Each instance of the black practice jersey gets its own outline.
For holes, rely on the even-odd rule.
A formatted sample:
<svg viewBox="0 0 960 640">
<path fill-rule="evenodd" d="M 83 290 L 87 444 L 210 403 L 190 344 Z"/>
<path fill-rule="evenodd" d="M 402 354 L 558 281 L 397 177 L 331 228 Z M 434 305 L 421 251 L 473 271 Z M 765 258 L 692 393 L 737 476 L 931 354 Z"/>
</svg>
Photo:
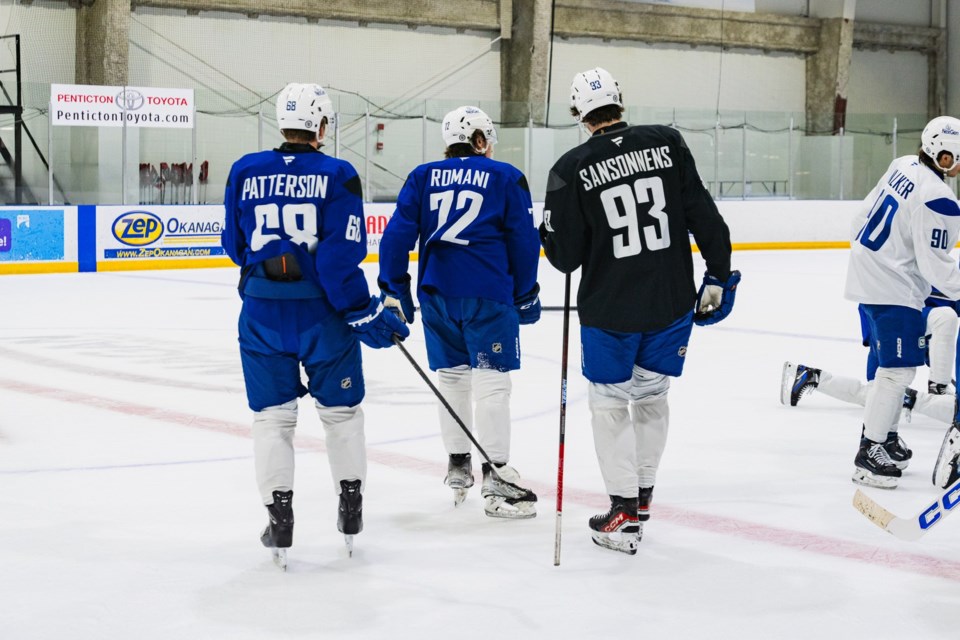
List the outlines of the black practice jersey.
<svg viewBox="0 0 960 640">
<path fill-rule="evenodd" d="M 622 332 L 643 332 L 661 330 L 694 308 L 696 296 L 690 238 L 691 232 L 711 274 L 724 282 L 729 277 L 731 249 L 729 230 L 698 175 L 693 157 L 679 132 L 666 126 L 630 126 L 621 122 L 595 132 L 590 139 L 560 157 L 550 172 L 540 233 L 547 258 L 558 269 L 567 274 L 582 266 L 577 302 L 581 325 Z"/>
</svg>

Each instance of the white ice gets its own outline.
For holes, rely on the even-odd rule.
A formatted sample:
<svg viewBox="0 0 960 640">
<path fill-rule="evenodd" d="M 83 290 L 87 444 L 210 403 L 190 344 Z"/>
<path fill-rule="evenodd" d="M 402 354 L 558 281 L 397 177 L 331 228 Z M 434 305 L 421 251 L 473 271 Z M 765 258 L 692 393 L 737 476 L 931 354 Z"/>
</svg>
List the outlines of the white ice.
<svg viewBox="0 0 960 640">
<path fill-rule="evenodd" d="M 865 356 L 854 305 L 841 299 L 847 251 L 735 252 L 743 278 L 734 312 L 722 325 L 694 330 L 684 376 L 672 382 L 670 436 L 639 553 L 633 557 L 601 549 L 591 542 L 585 521 L 608 506 L 592 444 L 575 313 L 570 335 L 561 564 L 554 567 L 562 312 L 548 310 L 539 324 L 522 328 L 523 369 L 513 376 L 513 464 L 540 496 L 538 517 L 523 522 L 486 518 L 477 486 L 459 509 L 442 481 L 445 467 L 434 396 L 398 350 L 364 351 L 369 472 L 363 528 L 350 559 L 335 525 L 337 508 L 318 419 L 308 400 L 301 401 L 295 493 L 296 532 L 287 573 L 279 572 L 258 539 L 267 517 L 255 488 L 250 433 L 236 340 L 235 269 L 15 276 L 0 277 L 0 637 L 5 640 L 395 638 L 698 638 L 783 639 L 887 637 L 943 639 L 960 637 L 960 517 L 943 521 L 919 542 L 901 543 L 853 510 L 851 474 L 860 431 L 861 410 L 814 393 L 793 409 L 779 404 L 780 367 L 786 358 L 851 376 L 863 376 Z M 898 515 L 911 516 L 935 496 L 929 475 L 946 426 L 917 415 L 901 432 L 916 455 L 896 491 L 866 491 Z M 562 299 L 562 278 L 543 260 L 540 275 L 548 304 Z M 419 321 L 406 345 L 421 364 L 427 363 Z"/>
</svg>

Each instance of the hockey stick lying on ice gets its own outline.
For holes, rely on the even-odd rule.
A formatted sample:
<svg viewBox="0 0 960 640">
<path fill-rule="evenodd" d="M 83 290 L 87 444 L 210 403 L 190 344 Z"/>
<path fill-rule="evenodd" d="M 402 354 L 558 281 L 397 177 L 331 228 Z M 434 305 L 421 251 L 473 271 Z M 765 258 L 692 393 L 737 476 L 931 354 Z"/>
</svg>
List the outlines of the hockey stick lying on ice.
<svg viewBox="0 0 960 640">
<path fill-rule="evenodd" d="M 899 518 L 858 489 L 855 493 L 853 499 L 853 506 L 868 519 L 879 527 L 887 531 L 901 540 L 914 541 L 923 536 L 927 531 L 949 515 L 960 502 L 960 479 L 958 479 L 937 499 L 923 508 L 917 515 L 910 519 Z"/>
</svg>

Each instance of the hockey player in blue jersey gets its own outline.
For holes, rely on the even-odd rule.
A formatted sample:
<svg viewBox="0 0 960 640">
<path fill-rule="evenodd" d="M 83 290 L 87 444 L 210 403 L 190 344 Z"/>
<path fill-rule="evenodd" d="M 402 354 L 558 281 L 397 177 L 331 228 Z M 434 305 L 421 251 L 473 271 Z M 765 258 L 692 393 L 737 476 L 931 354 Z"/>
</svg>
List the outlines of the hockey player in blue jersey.
<svg viewBox="0 0 960 640">
<path fill-rule="evenodd" d="M 239 340 L 248 404 L 255 413 L 253 427 L 256 478 L 270 520 L 260 539 L 271 550 L 278 565 L 286 568 L 286 548 L 291 547 L 293 530 L 294 433 L 297 422 L 298 398 L 310 393 L 325 430 L 328 455 L 335 488 L 339 494 L 338 529 L 345 534 L 348 548 L 352 550 L 352 536 L 362 530 L 362 493 L 365 488 L 366 468 L 364 418 L 360 403 L 365 394 L 360 342 L 374 348 L 391 347 L 393 335 L 408 336 L 410 331 L 393 313 L 385 312 L 379 296 L 371 296 L 360 265 L 367 253 L 360 177 L 349 163 L 323 154 L 318 149 L 334 113 L 330 99 L 319 85 L 290 83 L 277 97 L 277 121 L 286 142 L 276 149 L 246 155 L 232 166 L 225 192 L 226 217 L 221 239 L 226 252 L 241 269 L 239 291 L 243 304 L 239 320 Z M 307 374 L 308 386 L 301 384 L 300 364 Z"/>
<path fill-rule="evenodd" d="M 525 518 L 535 517 L 536 494 L 519 485 L 519 474 L 508 464 L 510 455 L 510 372 L 520 367 L 519 325 L 537 322 L 541 309 L 537 279 L 539 243 L 532 215 L 531 197 L 524 175 L 513 166 L 491 159 L 497 133 L 490 118 L 476 107 L 463 106 L 445 115 L 441 133 L 447 146 L 444 160 L 423 164 L 410 173 L 398 197 L 397 208 L 381 239 L 379 283 L 387 304 L 411 324 L 415 312 L 409 272 L 409 252 L 418 246 L 419 268 L 417 295 L 421 306 L 429 365 L 438 374 L 440 391 L 469 429 L 476 425 L 477 440 L 496 466 L 495 474 L 486 461 L 482 464 L 484 511 L 490 517 Z M 455 504 L 461 504 L 473 482 L 470 439 L 442 406 L 440 410 L 441 436 L 449 458 L 445 483 L 455 491 Z"/>
</svg>

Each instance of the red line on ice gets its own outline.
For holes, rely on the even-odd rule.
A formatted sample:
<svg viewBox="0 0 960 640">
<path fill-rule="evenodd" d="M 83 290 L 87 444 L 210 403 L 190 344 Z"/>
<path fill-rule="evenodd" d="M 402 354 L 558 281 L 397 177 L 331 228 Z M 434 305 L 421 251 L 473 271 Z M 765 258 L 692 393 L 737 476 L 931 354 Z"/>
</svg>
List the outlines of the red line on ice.
<svg viewBox="0 0 960 640">
<path fill-rule="evenodd" d="M 659 504 L 656 509 L 656 520 L 707 532 L 771 544 L 800 551 L 861 562 L 918 574 L 960 581 L 960 563 L 920 554 L 879 548 L 825 536 L 750 522 L 725 516 L 705 514 Z M 162 409 L 88 394 L 0 378 L 0 386 L 7 390 L 126 415 L 141 417 L 166 423 L 234 436 L 251 437 L 249 425 L 166 409 Z M 443 472 L 440 464 L 409 456 L 368 448 L 368 459 L 391 468 L 420 472 L 435 476 Z M 565 485 L 564 497 L 578 504 L 603 509 L 608 506 L 608 497 L 600 493 L 573 489 Z M 297 448 L 323 452 L 327 451 L 321 438 L 297 435 Z M 531 488 L 544 497 L 555 496 L 555 487 L 532 482 Z"/>
</svg>

